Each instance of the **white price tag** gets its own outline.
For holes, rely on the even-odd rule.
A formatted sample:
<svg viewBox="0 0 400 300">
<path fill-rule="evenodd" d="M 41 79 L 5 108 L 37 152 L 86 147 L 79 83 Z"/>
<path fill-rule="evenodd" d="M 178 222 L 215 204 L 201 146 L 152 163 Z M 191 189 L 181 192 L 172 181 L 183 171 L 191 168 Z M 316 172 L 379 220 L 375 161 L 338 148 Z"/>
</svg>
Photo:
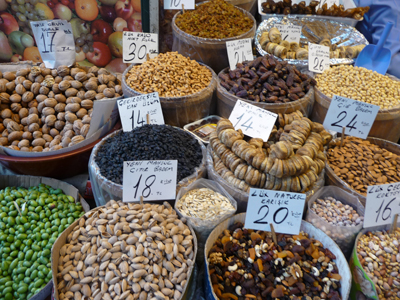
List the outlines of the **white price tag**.
<svg viewBox="0 0 400 300">
<path fill-rule="evenodd" d="M 340 0 L 321 0 L 317 6 L 316 5 L 316 9 L 318 9 L 322 7 L 326 2 L 327 5 L 328 10 L 332 5 L 336 4 L 338 7 L 340 3 Z"/>
<path fill-rule="evenodd" d="M 263 141 L 268 141 L 268 139 L 275 123 L 277 116 L 277 114 L 271 112 L 250 104 L 241 100 L 237 100 L 229 118 L 233 125 L 236 130 L 241 129 L 243 134 L 247 135 L 251 137 L 257 137 L 263 139 Z"/>
<path fill-rule="evenodd" d="M 282 39 L 290 42 L 295 42 L 300 43 L 300 39 L 302 27 L 300 26 L 295 25 L 275 24 L 274 26 L 280 31 Z"/>
<path fill-rule="evenodd" d="M 142 63 L 146 61 L 148 53 L 150 58 L 154 58 L 158 53 L 158 34 L 137 32 L 133 32 L 123 31 L 123 63 Z"/>
<path fill-rule="evenodd" d="M 226 45 L 229 63 L 230 65 L 230 69 L 232 70 L 236 69 L 237 62 L 238 63 L 242 63 L 240 62 L 246 61 L 253 60 L 253 55 L 251 43 L 251 38 L 246 38 L 248 39 L 243 39 L 231 41 L 226 42 Z"/>
<path fill-rule="evenodd" d="M 330 64 L 330 51 L 329 47 L 326 46 L 309 43 L 308 58 L 308 67 L 309 71 L 315 72 L 318 73 L 323 73 L 323 71 L 329 68 Z"/>
<path fill-rule="evenodd" d="M 364 228 L 372 227 L 382 225 L 391 224 L 395 215 L 396 214 L 400 214 L 400 183 L 395 183 L 393 184 L 386 184 L 382 185 L 368 186 L 364 219 Z"/>
<path fill-rule="evenodd" d="M 333 130 L 337 132 L 341 131 L 343 127 L 346 127 L 345 134 L 365 139 L 367 138 L 378 112 L 380 108 L 379 106 L 335 95 L 334 95 L 325 117 L 323 125 L 327 130 Z"/>
<path fill-rule="evenodd" d="M 164 0 L 164 9 L 182 9 L 182 5 L 184 5 L 184 9 L 195 9 L 195 0 Z"/>
<path fill-rule="evenodd" d="M 65 65 L 70 66 L 75 63 L 75 44 L 71 24 L 64 20 L 48 20 L 44 21 L 31 21 L 31 26 L 39 52 L 44 63 L 47 68 L 57 68 L 58 66 Z"/>
<path fill-rule="evenodd" d="M 276 232 L 287 234 L 298 234 L 299 232 L 306 198 L 306 194 L 286 192 L 251 188 L 250 190 L 245 221 L 245 228 L 259 230 L 270 231 L 270 224 L 273 224 Z"/>
<path fill-rule="evenodd" d="M 151 200 L 164 200 L 175 199 L 176 195 L 177 167 L 177 160 L 161 160 L 157 161 L 124 161 L 123 172 L 123 202 L 135 202 L 140 201 L 140 197 L 143 196 L 144 200 L 150 201 Z"/>
<path fill-rule="evenodd" d="M 147 114 L 149 114 L 150 124 L 156 124 L 163 125 L 164 121 L 160 102 L 159 97 L 157 92 L 138 96 L 122 99 L 117 101 L 118 105 L 118 108 L 124 132 L 129 132 L 136 128 L 147 124 Z"/>
</svg>

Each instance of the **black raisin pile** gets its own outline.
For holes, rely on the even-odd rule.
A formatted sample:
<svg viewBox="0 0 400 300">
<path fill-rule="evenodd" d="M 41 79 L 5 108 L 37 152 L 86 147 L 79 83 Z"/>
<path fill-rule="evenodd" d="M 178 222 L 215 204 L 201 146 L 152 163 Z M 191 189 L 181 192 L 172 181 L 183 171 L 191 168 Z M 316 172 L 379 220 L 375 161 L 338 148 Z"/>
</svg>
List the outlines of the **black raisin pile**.
<svg viewBox="0 0 400 300">
<path fill-rule="evenodd" d="M 120 131 L 113 137 L 106 140 L 104 144 L 100 147 L 96 156 L 95 161 L 100 169 L 100 173 L 109 180 L 118 184 L 122 184 L 123 180 L 123 161 L 130 161 L 153 160 L 178 160 L 177 181 L 178 182 L 194 173 L 196 167 L 200 166 L 202 159 L 202 152 L 200 144 L 193 136 L 186 132 L 167 125 L 145 125 L 137 128 L 130 132 L 126 132 Z"/>
</svg>

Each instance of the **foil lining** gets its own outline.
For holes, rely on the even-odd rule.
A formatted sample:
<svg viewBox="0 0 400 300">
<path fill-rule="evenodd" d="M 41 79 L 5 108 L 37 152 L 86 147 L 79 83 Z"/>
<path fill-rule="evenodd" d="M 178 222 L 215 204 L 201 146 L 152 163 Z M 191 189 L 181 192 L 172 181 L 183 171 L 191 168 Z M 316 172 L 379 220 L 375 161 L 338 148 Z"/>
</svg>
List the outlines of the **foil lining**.
<svg viewBox="0 0 400 300">
<path fill-rule="evenodd" d="M 346 24 L 334 21 L 308 17 L 301 17 L 283 16 L 281 17 L 273 17 L 263 21 L 256 30 L 255 41 L 255 45 L 259 54 L 263 56 L 269 53 L 262 48 L 259 42 L 261 35 L 264 31 L 269 31 L 276 24 L 295 25 L 302 26 L 302 33 L 300 39 L 300 44 L 307 44 L 308 42 L 317 43 L 316 40 L 320 39 L 317 32 L 318 28 L 315 24 L 321 23 L 321 28 L 327 29 L 325 33 L 328 34 L 332 44 L 336 44 L 337 47 L 344 46 L 354 46 L 362 44 L 367 45 L 369 44 L 365 37 L 353 27 Z M 353 64 L 356 60 L 345 58 L 330 58 L 330 65 Z M 291 64 L 304 67 L 308 67 L 308 60 L 288 59 L 284 59 Z M 311 38 L 315 38 L 314 41 L 307 38 L 304 34 L 308 34 Z M 313 22 L 314 27 L 307 26 Z M 328 38 L 325 34 L 323 38 Z M 283 60 L 279 58 L 275 56 L 278 60 Z"/>
</svg>

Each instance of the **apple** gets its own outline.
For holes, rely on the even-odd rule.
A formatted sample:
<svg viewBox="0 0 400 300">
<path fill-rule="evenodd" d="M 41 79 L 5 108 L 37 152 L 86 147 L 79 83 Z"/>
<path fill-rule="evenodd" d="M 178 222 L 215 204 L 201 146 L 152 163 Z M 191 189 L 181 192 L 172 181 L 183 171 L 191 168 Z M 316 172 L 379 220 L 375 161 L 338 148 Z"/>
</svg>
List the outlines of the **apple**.
<svg viewBox="0 0 400 300">
<path fill-rule="evenodd" d="M 70 22 L 72 27 L 73 35 L 75 39 L 79 37 L 82 33 L 87 34 L 90 32 L 90 26 L 84 21 L 78 18 L 72 18 Z"/>
<path fill-rule="evenodd" d="M 71 20 L 72 16 L 72 12 L 70 8 L 67 6 L 60 3 L 59 3 L 57 4 L 56 4 L 53 10 L 55 18 L 68 21 Z"/>
<path fill-rule="evenodd" d="M 113 31 L 112 27 L 106 22 L 100 19 L 96 19 L 98 20 L 93 21 L 91 25 L 91 30 L 90 32 L 93 36 L 93 40 L 96 41 L 101 42 L 106 44 L 108 40 L 109 37 Z"/>
<path fill-rule="evenodd" d="M 19 30 L 19 26 L 17 20 L 10 14 L 6 12 L 1 12 L 0 15 L 0 30 L 6 34 L 7 35 L 14 31 L 18 31 Z"/>
<path fill-rule="evenodd" d="M 123 63 L 123 59 L 121 58 L 115 58 L 105 67 L 109 72 L 116 73 L 123 73 L 128 66 L 129 68 L 129 64 L 127 63 Z"/>
<path fill-rule="evenodd" d="M 127 21 L 119 17 L 114 20 L 113 27 L 114 31 L 123 31 L 124 28 L 127 28 Z"/>
<path fill-rule="evenodd" d="M 103 5 L 101 6 L 100 7 L 100 13 L 103 20 L 110 23 L 114 21 L 117 16 L 114 6 L 111 6 Z"/>
<path fill-rule="evenodd" d="M 0 32 L 0 50 L 1 48 L 0 55 L 0 60 L 6 62 L 10 61 L 11 57 L 13 56 L 13 52 L 8 40 L 7 37 L 4 32 Z"/>
<path fill-rule="evenodd" d="M 136 13 L 137 12 L 141 12 L 141 0 L 131 0 L 131 3 Z"/>
<path fill-rule="evenodd" d="M 94 42 L 93 45 L 94 50 L 95 51 L 86 53 L 86 57 L 90 63 L 92 63 L 99 67 L 103 67 L 107 65 L 111 60 L 112 59 L 111 52 L 109 48 L 106 44 L 99 42 Z"/>
<path fill-rule="evenodd" d="M 14 53 L 16 53 L 22 55 L 25 49 L 25 48 L 34 46 L 34 41 L 32 37 L 32 36 L 21 31 L 13 31 L 8 35 L 8 39 L 11 47 Z"/>
<path fill-rule="evenodd" d="M 18 62 L 23 60 L 23 59 L 22 55 L 18 54 L 14 54 L 11 58 L 10 61 L 13 62 Z"/>
<path fill-rule="evenodd" d="M 80 52 L 76 53 L 76 57 L 75 60 L 76 62 L 80 62 L 86 59 L 85 53 L 81 50 Z"/>
<path fill-rule="evenodd" d="M 123 35 L 122 31 L 116 31 L 109 36 L 108 41 L 108 45 L 111 51 L 112 55 L 118 58 L 122 58 L 123 48 Z"/>
<path fill-rule="evenodd" d="M 8 3 L 4 0 L 0 0 L 0 11 L 3 11 L 7 9 L 8 5 Z"/>
<path fill-rule="evenodd" d="M 118 0 L 98 0 L 104 5 L 112 6 L 115 5 Z"/>
<path fill-rule="evenodd" d="M 126 20 L 130 18 L 134 11 L 132 6 L 129 0 L 119 0 L 115 5 L 115 9 L 117 16 L 122 18 Z"/>
<path fill-rule="evenodd" d="M 129 31 L 138 32 L 142 32 L 142 26 L 141 13 L 135 13 L 129 18 L 128 23 L 128 27 Z"/>
</svg>

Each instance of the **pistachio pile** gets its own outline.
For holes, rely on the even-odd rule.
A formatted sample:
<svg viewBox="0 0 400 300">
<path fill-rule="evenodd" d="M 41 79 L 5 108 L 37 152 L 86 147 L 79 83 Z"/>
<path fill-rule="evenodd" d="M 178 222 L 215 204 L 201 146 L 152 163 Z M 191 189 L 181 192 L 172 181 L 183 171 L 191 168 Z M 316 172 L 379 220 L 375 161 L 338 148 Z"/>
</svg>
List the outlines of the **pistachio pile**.
<svg viewBox="0 0 400 300">
<path fill-rule="evenodd" d="M 56 69 L 49 69 L 42 65 L 29 68 L 23 68 L 15 72 L 0 72 L 0 99 L 1 103 L 0 110 L 0 145 L 16 150 L 38 152 L 53 151 L 72 146 L 84 140 L 89 132 L 92 112 L 93 112 L 93 101 L 108 98 L 118 97 L 122 95 L 122 90 L 119 80 L 105 69 L 100 69 L 94 66 L 87 71 L 78 67 L 61 66 Z"/>
<path fill-rule="evenodd" d="M 209 269 L 213 290 L 219 299 L 232 299 L 236 300 L 249 299 L 292 299 L 296 300 L 303 299 L 328 299 L 335 300 L 342 299 L 340 294 L 341 276 L 338 272 L 338 268 L 334 261 L 337 257 L 328 249 L 323 247 L 322 243 L 302 232 L 297 235 L 291 235 L 277 234 L 277 246 L 273 241 L 271 232 L 255 231 L 243 228 L 243 223 L 237 222 L 219 236 L 209 253 Z"/>
</svg>

